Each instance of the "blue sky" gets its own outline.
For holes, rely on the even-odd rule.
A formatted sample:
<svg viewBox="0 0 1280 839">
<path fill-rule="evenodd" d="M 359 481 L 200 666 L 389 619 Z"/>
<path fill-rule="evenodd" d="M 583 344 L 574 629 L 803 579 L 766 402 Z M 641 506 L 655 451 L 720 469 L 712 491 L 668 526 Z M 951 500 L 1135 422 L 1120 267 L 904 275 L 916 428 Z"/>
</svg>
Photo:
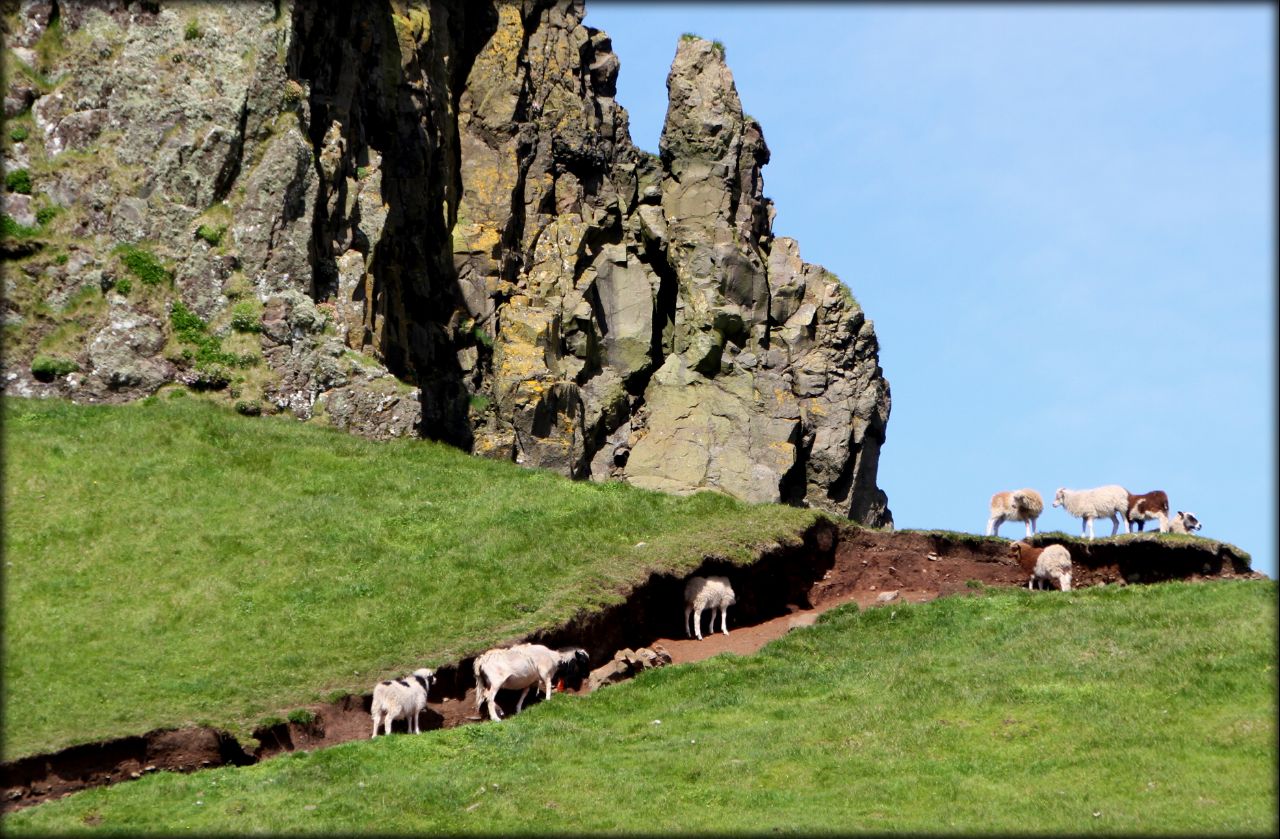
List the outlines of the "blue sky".
<svg viewBox="0 0 1280 839">
<path fill-rule="evenodd" d="M 1254 567 L 1276 578 L 1276 222 L 1275 5 L 884 5 L 845 3 L 656 3 L 587 1 L 586 25 L 608 31 L 621 62 L 617 99 L 630 113 L 633 142 L 655 153 L 666 108 L 665 78 L 682 32 L 722 41 L 745 110 L 760 122 L 773 157 L 764 170 L 765 192 L 777 205 L 774 234 L 798 239 L 803 257 L 840 275 L 875 324 L 894 403 L 878 471 L 898 527 L 984 531 L 991 492 L 1030 485 L 1050 499 L 1054 490 L 1118 483 L 1135 492 L 1165 489 L 1173 509 L 1196 512 L 1205 534 L 1251 552 Z M 1079 533 L 1080 521 L 1047 507 L 1039 529 Z M 1002 536 L 1022 533 L 1015 523 L 1002 526 Z"/>
</svg>

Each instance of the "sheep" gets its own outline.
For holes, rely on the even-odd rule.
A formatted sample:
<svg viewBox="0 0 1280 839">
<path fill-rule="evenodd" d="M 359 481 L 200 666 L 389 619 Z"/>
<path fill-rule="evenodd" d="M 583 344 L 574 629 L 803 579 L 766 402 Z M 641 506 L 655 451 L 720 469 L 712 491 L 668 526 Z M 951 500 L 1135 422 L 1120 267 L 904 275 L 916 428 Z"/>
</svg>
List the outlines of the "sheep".
<svg viewBox="0 0 1280 839">
<path fill-rule="evenodd" d="M 550 699 L 552 678 L 559 672 L 563 678 L 580 677 L 586 673 L 589 657 L 584 649 L 576 647 L 553 650 L 540 644 L 521 644 L 508 648 L 497 648 L 487 651 L 476 658 L 473 667 L 476 683 L 476 713 L 479 714 L 484 703 L 488 701 L 490 717 L 495 721 L 500 720 L 496 699 L 499 689 L 522 689 L 515 712 L 519 714 L 530 688 L 542 684 L 544 697 Z"/>
<path fill-rule="evenodd" d="M 1036 490 L 1024 488 L 1012 491 L 997 492 L 991 498 L 989 507 L 990 515 L 987 527 L 986 536 L 998 536 L 998 527 L 1005 521 L 1023 521 L 1026 525 L 1026 534 L 1029 538 L 1036 533 L 1036 522 L 1043 509 L 1043 498 Z"/>
<path fill-rule="evenodd" d="M 377 736 L 379 725 L 383 725 L 385 735 L 390 735 L 393 719 L 407 719 L 409 733 L 419 734 L 419 714 L 426 708 L 429 688 L 434 676 L 434 669 L 420 668 L 408 677 L 378 682 L 374 689 L 371 710 L 373 725 L 371 739 Z"/>
<path fill-rule="evenodd" d="M 1130 525 L 1136 525 L 1137 532 L 1142 532 L 1146 521 L 1152 519 L 1158 519 L 1160 532 L 1168 532 L 1169 528 L 1168 514 L 1169 506 L 1167 494 L 1160 489 L 1140 495 L 1128 494 L 1126 517 Z"/>
<path fill-rule="evenodd" d="M 1201 529 L 1201 524 L 1198 519 L 1193 513 L 1178 511 L 1170 523 L 1169 532 L 1187 534 Z"/>
<path fill-rule="evenodd" d="M 1039 588 L 1041 584 L 1056 584 L 1063 591 L 1071 590 L 1072 567 L 1069 551 L 1062 545 L 1050 545 L 1043 548 L 1035 548 L 1024 542 L 1016 541 L 1010 545 L 1009 554 L 1030 576 L 1028 583 L 1028 590 L 1034 586 Z"/>
<path fill-rule="evenodd" d="M 722 576 L 712 576 L 706 577 L 694 576 L 687 581 L 684 592 L 685 608 L 685 622 L 687 636 L 702 640 L 701 617 L 705 610 L 711 611 L 709 632 L 713 632 L 717 609 L 721 619 L 722 632 L 727 635 L 727 608 L 736 603 L 736 597 L 728 579 Z"/>
<path fill-rule="evenodd" d="M 1062 506 L 1070 515 L 1082 518 L 1082 537 L 1087 532 L 1088 538 L 1094 539 L 1093 518 L 1109 518 L 1113 525 L 1112 537 L 1116 535 L 1120 520 L 1124 522 L 1125 532 L 1129 534 L 1129 523 L 1127 517 L 1129 492 L 1119 485 L 1108 485 L 1088 490 L 1070 490 L 1062 488 L 1057 489 L 1053 503 L 1054 507 Z"/>
</svg>

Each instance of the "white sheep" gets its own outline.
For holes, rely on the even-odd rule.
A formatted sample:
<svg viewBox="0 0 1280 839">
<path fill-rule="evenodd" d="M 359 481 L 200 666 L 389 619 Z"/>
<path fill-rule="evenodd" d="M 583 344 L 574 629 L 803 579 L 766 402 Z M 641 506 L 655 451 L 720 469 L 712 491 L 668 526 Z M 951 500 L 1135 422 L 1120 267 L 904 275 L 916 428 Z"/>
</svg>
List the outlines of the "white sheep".
<svg viewBox="0 0 1280 839">
<path fill-rule="evenodd" d="M 1009 554 L 1029 575 L 1028 588 L 1057 584 L 1061 590 L 1068 592 L 1071 588 L 1072 566 L 1069 552 L 1064 546 L 1055 544 L 1040 548 L 1033 547 L 1024 542 L 1018 541 L 1010 545 Z"/>
<path fill-rule="evenodd" d="M 1117 485 L 1109 485 L 1087 490 L 1071 490 L 1060 488 L 1056 491 L 1053 507 L 1061 506 L 1072 516 L 1082 518 L 1082 536 L 1087 532 L 1088 538 L 1094 539 L 1093 518 L 1109 518 L 1113 525 L 1112 537 L 1118 532 L 1120 521 L 1124 522 L 1125 532 L 1129 534 L 1129 525 L 1127 516 L 1129 493 L 1124 487 Z"/>
<path fill-rule="evenodd" d="M 690 577 L 686 585 L 684 593 L 685 607 L 685 621 L 687 635 L 702 641 L 701 618 L 704 611 L 710 610 L 711 614 L 709 632 L 714 632 L 717 609 L 721 619 L 722 632 L 727 635 L 727 608 L 736 603 L 736 597 L 728 579 L 722 576 L 698 577 Z"/>
<path fill-rule="evenodd" d="M 1182 511 L 1178 511 L 1172 520 L 1171 518 L 1168 532 L 1188 534 L 1201 529 L 1201 524 L 1196 516 L 1192 513 Z"/>
<path fill-rule="evenodd" d="M 434 677 L 434 669 L 420 668 L 408 677 L 378 682 L 374 689 L 371 710 L 373 726 L 371 738 L 377 736 L 379 725 L 383 725 L 385 735 L 390 735 L 393 721 L 397 719 L 407 719 L 409 733 L 419 734 L 419 714 L 426 708 L 430 683 Z"/>
<path fill-rule="evenodd" d="M 514 712 L 519 713 L 531 687 L 542 685 L 545 698 L 550 699 L 552 679 L 559 672 L 565 679 L 586 674 L 589 657 L 585 650 L 577 647 L 554 650 L 540 644 L 521 644 L 508 648 L 498 648 L 487 651 L 476 658 L 473 667 L 476 680 L 476 711 L 478 715 L 483 704 L 488 701 L 490 717 L 495 721 L 500 720 L 496 699 L 498 691 L 502 689 L 523 689 Z"/>
<path fill-rule="evenodd" d="M 1036 533 L 1036 522 L 1043 509 L 1043 500 L 1041 495 L 1033 489 L 1024 488 L 1019 490 L 997 492 L 990 499 L 989 510 L 990 516 L 987 527 L 986 536 L 998 536 L 998 527 L 1005 521 L 1023 521 L 1026 525 L 1026 536 L 1030 537 Z"/>
</svg>

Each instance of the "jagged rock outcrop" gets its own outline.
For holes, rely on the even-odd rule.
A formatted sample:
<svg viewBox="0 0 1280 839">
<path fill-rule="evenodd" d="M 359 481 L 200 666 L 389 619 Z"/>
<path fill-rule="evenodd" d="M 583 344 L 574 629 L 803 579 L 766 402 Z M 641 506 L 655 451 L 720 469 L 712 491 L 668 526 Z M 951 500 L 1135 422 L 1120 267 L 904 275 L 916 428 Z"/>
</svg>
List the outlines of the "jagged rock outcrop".
<svg viewBox="0 0 1280 839">
<path fill-rule="evenodd" d="M 745 116 L 720 46 L 697 37 L 681 39 L 667 82 L 671 102 L 657 156 L 632 145 L 625 110 L 614 100 L 619 61 L 606 34 L 584 26 L 581 0 L 383 2 L 186 4 L 28 1 L 6 7 L 6 110 L 18 132 L 5 137 L 5 167 L 30 169 L 32 199 L 7 201 L 29 226 L 4 244 L 18 288 L 6 301 L 5 385 L 8 392 L 101 401 L 137 398 L 181 382 L 221 390 L 247 413 L 284 411 L 378 437 L 417 434 L 578 478 L 615 479 L 677 493 L 717 489 L 747 500 L 809 504 L 879 526 L 893 521 L 874 477 L 890 406 L 873 327 L 846 287 L 826 270 L 802 261 L 795 241 L 774 237 L 760 171 L 770 157 L 761 126 Z M 41 353 L 80 370 L 41 382 L 28 369 Z M 126 323 L 146 324 L 134 341 L 120 339 Z"/>
</svg>

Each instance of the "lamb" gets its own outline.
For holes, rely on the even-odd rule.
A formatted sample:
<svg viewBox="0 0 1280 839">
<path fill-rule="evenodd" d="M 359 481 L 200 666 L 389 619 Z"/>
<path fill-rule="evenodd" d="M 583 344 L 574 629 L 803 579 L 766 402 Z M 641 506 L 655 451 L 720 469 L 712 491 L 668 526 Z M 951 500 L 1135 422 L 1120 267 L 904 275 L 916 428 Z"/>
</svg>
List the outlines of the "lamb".
<svg viewBox="0 0 1280 839">
<path fill-rule="evenodd" d="M 1050 545 L 1043 548 L 1035 548 L 1024 542 L 1018 541 L 1012 543 L 1009 550 L 1009 555 L 1030 574 L 1027 588 L 1032 589 L 1034 583 L 1037 589 L 1043 584 L 1050 585 L 1056 584 L 1061 591 L 1071 591 L 1072 566 L 1069 551 L 1062 545 Z"/>
<path fill-rule="evenodd" d="M 575 647 L 553 650 L 540 644 L 521 644 L 508 648 L 497 648 L 487 651 L 476 658 L 473 667 L 476 680 L 476 711 L 478 715 L 483 704 L 488 701 L 490 717 L 495 721 L 500 720 L 496 697 L 500 689 L 522 689 L 515 712 L 519 713 L 531 687 L 535 688 L 541 683 L 545 699 L 550 699 L 552 680 L 558 673 L 564 678 L 580 677 L 586 673 L 589 657 L 585 650 Z"/>
<path fill-rule="evenodd" d="M 1172 520 L 1170 521 L 1169 532 L 1187 534 L 1201 529 L 1201 524 L 1193 513 L 1178 511 Z"/>
<path fill-rule="evenodd" d="M 371 739 L 377 736 L 379 725 L 383 725 L 385 735 L 390 735 L 393 719 L 407 719 L 409 733 L 419 734 L 419 714 L 426 708 L 429 688 L 434 676 L 434 669 L 420 668 L 408 677 L 378 682 L 374 689 L 371 710 L 373 725 Z"/>
<path fill-rule="evenodd" d="M 1087 531 L 1088 538 L 1094 539 L 1093 518 L 1109 518 L 1113 525 L 1112 537 L 1116 535 L 1120 521 L 1124 521 L 1125 533 L 1129 533 L 1129 523 L 1127 517 L 1129 494 L 1126 489 L 1118 485 L 1109 485 L 1087 490 L 1070 490 L 1062 488 L 1057 489 L 1053 503 L 1054 507 L 1062 506 L 1070 515 L 1082 518 L 1082 536 Z"/>
<path fill-rule="evenodd" d="M 713 576 L 705 577 L 695 576 L 687 581 L 684 593 L 686 634 L 702 641 L 701 618 L 704 610 L 710 610 L 711 614 L 709 631 L 713 633 L 717 609 L 721 619 L 722 632 L 727 635 L 727 608 L 736 603 L 736 597 L 728 579 L 722 576 Z"/>
<path fill-rule="evenodd" d="M 1168 512 L 1169 506 L 1167 494 L 1159 489 L 1142 495 L 1129 494 L 1126 517 L 1129 523 L 1136 526 L 1138 532 L 1142 532 L 1146 521 L 1156 518 L 1159 522 L 1159 531 L 1163 533 L 1169 530 Z"/>
<path fill-rule="evenodd" d="M 986 536 L 998 536 L 998 527 L 1005 521 L 1023 521 L 1026 525 L 1026 534 L 1029 538 L 1036 533 L 1036 522 L 1043 509 L 1043 498 L 1036 490 L 1024 488 L 1012 491 L 997 492 L 991 498 L 989 507 L 990 515 L 987 527 Z"/>
</svg>

